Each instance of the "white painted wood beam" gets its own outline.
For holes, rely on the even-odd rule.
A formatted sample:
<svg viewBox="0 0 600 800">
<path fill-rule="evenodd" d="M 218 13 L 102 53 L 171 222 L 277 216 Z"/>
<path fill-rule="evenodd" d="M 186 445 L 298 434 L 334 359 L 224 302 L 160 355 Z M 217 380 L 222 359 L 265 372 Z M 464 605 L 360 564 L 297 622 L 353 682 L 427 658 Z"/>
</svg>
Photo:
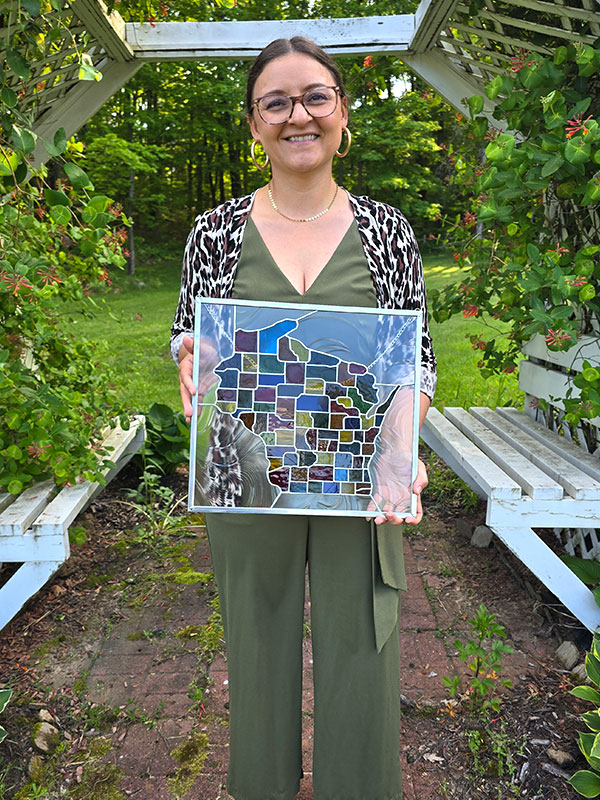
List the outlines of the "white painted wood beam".
<svg viewBox="0 0 600 800">
<path fill-rule="evenodd" d="M 80 81 L 72 86 L 62 98 L 56 100 L 43 114 L 36 123 L 35 132 L 39 136 L 52 142 L 55 132 L 62 126 L 65 130 L 67 137 L 71 136 L 90 119 L 97 110 L 129 80 L 142 65 L 141 61 L 133 60 L 125 62 L 119 62 L 108 59 L 98 67 L 104 76 L 100 82 Z M 47 161 L 49 157 L 41 140 L 38 140 L 34 153 L 33 166 L 38 167 Z"/>
<path fill-rule="evenodd" d="M 546 2 L 545 0 L 503 0 L 503 2 L 519 7 L 540 11 L 541 13 L 557 15 L 562 18 L 577 19 L 587 21 L 599 21 L 600 17 L 600 13 L 589 10 L 577 8 L 566 4 L 561 0 L 557 3 Z"/>
<path fill-rule="evenodd" d="M 548 55 L 552 53 L 551 49 L 542 45 L 532 43 L 522 39 L 518 39 L 513 36 L 507 36 L 494 31 L 487 31 L 483 32 L 478 28 L 457 22 L 453 21 L 451 27 L 464 34 L 468 37 L 474 35 L 492 41 L 496 41 L 508 46 L 533 52 L 537 52 L 543 55 Z"/>
<path fill-rule="evenodd" d="M 118 61 L 127 61 L 133 59 L 133 51 L 125 39 L 125 23 L 122 17 L 115 11 L 109 14 L 105 5 L 101 0 L 70 0 L 70 6 L 75 14 L 83 23 L 86 29 L 99 43 L 104 49 L 108 56 Z"/>
<path fill-rule="evenodd" d="M 52 576 L 60 567 L 64 561 L 34 561 L 23 564 L 0 589 L 0 630 L 18 613 L 25 604 Z"/>
<path fill-rule="evenodd" d="M 299 35 L 307 36 L 317 42 L 327 51 L 337 56 L 375 53 L 401 54 L 406 52 L 414 33 L 415 19 L 413 14 L 356 18 L 279 20 L 219 22 L 166 22 L 154 24 L 126 23 L 126 39 L 138 60 L 145 61 L 216 59 L 253 59 L 271 40 Z"/>
<path fill-rule="evenodd" d="M 479 82 L 465 72 L 458 69 L 441 49 L 437 48 L 426 53 L 402 56 L 403 62 L 432 87 L 460 112 L 469 117 L 469 107 L 462 101 L 472 95 L 484 95 L 484 107 L 483 113 L 495 127 L 501 127 L 501 123 L 490 116 L 495 106 L 483 93 L 483 82 Z"/>
<path fill-rule="evenodd" d="M 447 24 L 452 15 L 459 0 L 422 0 L 415 13 L 415 32 L 410 43 L 410 50 L 414 53 L 422 53 L 429 50 L 436 45 L 440 34 Z"/>
</svg>

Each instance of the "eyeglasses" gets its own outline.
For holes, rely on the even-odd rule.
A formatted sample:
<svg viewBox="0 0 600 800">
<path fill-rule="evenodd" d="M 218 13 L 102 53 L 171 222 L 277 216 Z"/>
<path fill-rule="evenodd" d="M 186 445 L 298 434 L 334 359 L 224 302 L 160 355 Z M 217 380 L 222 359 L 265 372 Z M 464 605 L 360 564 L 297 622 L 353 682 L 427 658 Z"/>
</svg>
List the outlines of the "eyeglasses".
<svg viewBox="0 0 600 800">
<path fill-rule="evenodd" d="M 285 123 L 291 118 L 296 103 L 300 102 L 308 114 L 315 119 L 329 116 L 336 110 L 340 86 L 320 86 L 308 90 L 301 95 L 289 96 L 282 93 L 271 93 L 258 98 L 253 101 L 252 105 L 256 107 L 261 118 L 266 124 L 275 125 Z"/>
</svg>

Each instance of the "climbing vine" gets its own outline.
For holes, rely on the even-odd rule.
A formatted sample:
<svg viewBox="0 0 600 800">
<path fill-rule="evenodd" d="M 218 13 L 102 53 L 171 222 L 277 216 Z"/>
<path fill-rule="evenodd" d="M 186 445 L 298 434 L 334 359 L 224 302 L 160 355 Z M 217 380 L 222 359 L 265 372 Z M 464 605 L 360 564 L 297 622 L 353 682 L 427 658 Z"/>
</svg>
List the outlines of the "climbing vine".
<svg viewBox="0 0 600 800">
<path fill-rule="evenodd" d="M 57 81 L 50 65 L 60 48 L 68 44 L 71 62 L 82 80 L 102 79 L 88 54 L 85 34 L 77 36 L 68 29 L 62 0 L 19 0 L 3 4 L 0 20 L 0 59 L 3 63 L 0 84 L 0 490 L 16 493 L 39 479 L 54 478 L 58 485 L 84 478 L 102 481 L 102 469 L 110 464 L 110 454 L 101 447 L 102 431 L 119 417 L 126 427 L 126 418 L 116 403 L 109 375 L 96 345 L 76 334 L 76 319 L 95 305 L 94 289 L 110 280 L 109 268 L 124 266 L 121 229 L 128 221 L 108 197 L 96 194 L 89 178 L 77 162 L 83 148 L 59 129 L 49 141 L 36 136 L 37 98 Z"/>
<path fill-rule="evenodd" d="M 499 74 L 486 86 L 486 96 L 500 101 L 493 114 L 493 124 L 482 114 L 485 98 L 477 96 L 467 99 L 472 114 L 470 149 L 481 157 L 461 159 L 456 180 L 473 186 L 473 202 L 450 226 L 452 238 L 458 243 L 456 262 L 467 270 L 465 279 L 441 292 L 432 292 L 433 316 L 440 322 L 454 314 L 491 319 L 490 336 L 471 335 L 472 346 L 481 351 L 480 366 L 484 374 L 515 371 L 523 343 L 535 334 L 541 334 L 550 350 L 567 350 L 576 346 L 580 335 L 600 331 L 600 218 L 598 207 L 600 196 L 600 50 L 583 43 L 558 47 L 551 58 L 523 51 L 514 57 L 505 74 Z M 574 385 L 565 401 L 566 421 L 576 425 L 582 420 L 600 415 L 600 370 L 587 363 L 581 375 L 574 379 Z M 508 340 L 494 335 L 493 320 L 500 320 L 509 326 Z"/>
</svg>

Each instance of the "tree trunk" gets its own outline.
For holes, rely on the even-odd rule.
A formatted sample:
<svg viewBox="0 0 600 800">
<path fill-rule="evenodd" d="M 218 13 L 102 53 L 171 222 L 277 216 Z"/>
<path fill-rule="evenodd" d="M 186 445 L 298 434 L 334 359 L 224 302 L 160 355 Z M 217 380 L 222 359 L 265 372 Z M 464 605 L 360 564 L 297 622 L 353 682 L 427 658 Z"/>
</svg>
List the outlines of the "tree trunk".
<svg viewBox="0 0 600 800">
<path fill-rule="evenodd" d="M 128 266 L 128 274 L 133 275 L 135 274 L 135 255 L 134 234 L 133 215 L 135 192 L 135 170 L 132 168 L 129 175 L 129 189 L 127 211 L 127 216 L 133 221 L 128 230 L 129 259 Z"/>
</svg>

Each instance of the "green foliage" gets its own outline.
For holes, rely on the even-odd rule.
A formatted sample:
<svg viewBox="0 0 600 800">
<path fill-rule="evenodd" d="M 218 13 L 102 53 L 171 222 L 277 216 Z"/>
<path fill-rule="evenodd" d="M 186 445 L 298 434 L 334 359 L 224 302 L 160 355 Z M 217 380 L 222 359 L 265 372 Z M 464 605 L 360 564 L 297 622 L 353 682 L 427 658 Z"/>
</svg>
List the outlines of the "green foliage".
<svg viewBox="0 0 600 800">
<path fill-rule="evenodd" d="M 486 314 L 511 326 L 508 340 L 502 343 L 495 337 L 482 341 L 481 366 L 484 375 L 515 372 L 522 344 L 534 334 L 542 334 L 550 350 L 567 350 L 576 345 L 579 334 L 592 331 L 600 320 L 600 306 L 597 296 L 600 273 L 600 222 L 596 211 L 600 193 L 600 110 L 596 75 L 600 66 L 600 50 L 576 43 L 557 49 L 551 59 L 534 53 L 516 57 L 506 74 L 496 76 L 486 88 L 487 97 L 501 100 L 493 115 L 507 132 L 492 128 L 485 117 L 475 117 L 470 130 L 480 156 L 475 164 L 465 156 L 461 183 L 474 182 L 473 205 L 455 220 L 448 233 L 459 243 L 457 262 L 469 270 L 462 283 L 431 294 L 435 320 L 442 321 L 459 312 L 468 318 Z M 587 363 L 584 372 L 573 381 L 582 394 L 576 399 L 570 389 L 565 402 L 567 422 L 574 424 L 600 414 L 600 373 Z M 477 97 L 468 100 L 473 115 L 482 107 Z"/>
<path fill-rule="evenodd" d="M 584 713 L 581 718 L 591 733 L 579 732 L 578 737 L 579 747 L 591 769 L 580 770 L 573 775 L 568 782 L 581 796 L 592 798 L 600 796 L 600 694 L 598 690 L 600 686 L 600 634 L 595 632 L 590 652 L 586 656 L 585 665 L 589 686 L 578 686 L 570 690 L 570 694 L 590 702 L 595 706 L 594 710 Z"/>
<path fill-rule="evenodd" d="M 175 412 L 168 406 L 164 404 L 154 403 L 146 413 L 146 439 L 142 452 L 135 458 L 145 465 L 145 469 L 163 474 L 170 474 L 174 472 L 179 464 L 189 461 L 189 445 L 190 429 L 186 422 L 183 412 Z"/>
<path fill-rule="evenodd" d="M 72 334 L 72 317 L 64 312 L 67 300 L 83 311 L 93 287 L 109 280 L 108 268 L 124 266 L 117 232 L 122 216 L 106 196 L 96 194 L 87 173 L 72 160 L 79 158 L 81 146 L 67 140 L 63 129 L 58 130 L 51 141 L 40 141 L 52 160 L 52 168 L 33 169 L 32 160 L 39 138 L 35 132 L 35 94 L 46 87 L 43 80 L 33 88 L 28 82 L 34 63 L 45 61 L 54 51 L 66 22 L 54 11 L 63 5 L 56 0 L 41 11 L 39 2 L 15 4 L 11 24 L 0 31 L 0 44 L 7 49 L 7 61 L 2 74 L 0 96 L 0 216 L 0 418 L 0 488 L 15 494 L 39 479 L 52 478 L 60 485 L 83 477 L 103 482 L 102 469 L 110 465 L 110 453 L 100 445 L 104 430 L 120 412 L 107 372 L 99 360 L 99 347 Z M 90 76 L 85 54 L 76 47 L 72 58 L 79 59 L 85 78 Z M 121 414 L 122 425 L 127 426 L 126 418 Z"/>
<path fill-rule="evenodd" d="M 0 689 L 0 714 L 4 711 L 10 700 L 12 696 L 12 689 L 8 688 L 3 688 L 5 689 Z M 7 731 L 0 725 L 0 743 L 5 739 L 7 735 Z"/>
<path fill-rule="evenodd" d="M 586 559 L 562 554 L 560 558 L 575 574 L 582 582 L 593 587 L 592 592 L 597 603 L 600 607 L 600 563 L 593 559 Z"/>
<path fill-rule="evenodd" d="M 512 648 L 503 642 L 506 635 L 504 627 L 496 622 L 497 615 L 489 613 L 485 606 L 481 604 L 476 614 L 469 622 L 476 637 L 465 642 L 457 638 L 453 643 L 457 650 L 460 660 L 464 662 L 472 674 L 466 693 L 471 708 L 482 711 L 489 709 L 499 711 L 501 699 L 495 694 L 496 686 L 512 688 L 511 681 L 500 678 L 503 655 L 515 652 Z M 454 698 L 459 693 L 460 683 L 458 676 L 441 678 L 450 691 L 450 697 Z"/>
</svg>

